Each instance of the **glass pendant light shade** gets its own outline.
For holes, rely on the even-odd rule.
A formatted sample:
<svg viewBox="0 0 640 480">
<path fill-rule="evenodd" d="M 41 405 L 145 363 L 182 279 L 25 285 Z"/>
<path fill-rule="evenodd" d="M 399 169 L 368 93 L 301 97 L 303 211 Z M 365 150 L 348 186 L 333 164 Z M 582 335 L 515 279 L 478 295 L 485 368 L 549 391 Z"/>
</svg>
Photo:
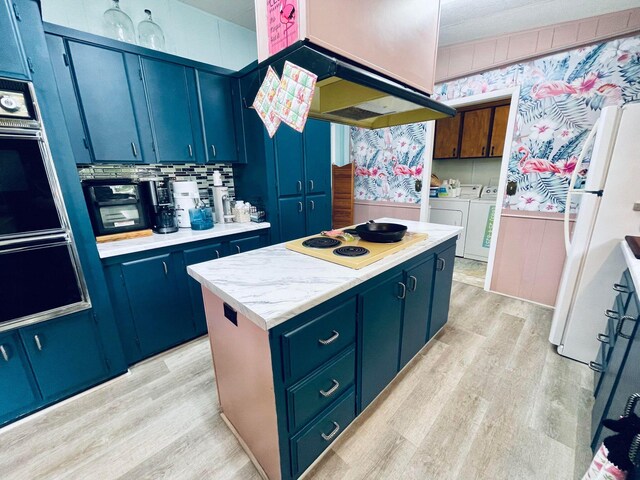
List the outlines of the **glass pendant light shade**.
<svg viewBox="0 0 640 480">
<path fill-rule="evenodd" d="M 165 51 L 165 39 L 163 31 L 159 25 L 153 21 L 151 12 L 149 9 L 145 9 L 146 19 L 142 21 L 138 24 L 138 33 L 139 43 L 141 46 L 161 51 Z"/>
<path fill-rule="evenodd" d="M 116 40 L 132 43 L 136 43 L 133 23 L 130 17 L 120 9 L 119 0 L 112 0 L 112 7 L 106 10 L 103 14 L 103 26 L 105 35 Z"/>
</svg>

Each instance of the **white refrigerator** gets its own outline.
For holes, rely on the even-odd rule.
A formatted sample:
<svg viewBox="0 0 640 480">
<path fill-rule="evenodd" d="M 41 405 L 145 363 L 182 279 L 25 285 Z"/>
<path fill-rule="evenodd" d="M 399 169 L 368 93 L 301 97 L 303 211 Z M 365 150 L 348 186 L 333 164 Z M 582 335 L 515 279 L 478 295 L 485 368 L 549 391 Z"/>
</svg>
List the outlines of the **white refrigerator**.
<svg viewBox="0 0 640 480">
<path fill-rule="evenodd" d="M 565 216 L 565 241 L 567 256 L 558 292 L 549 340 L 557 346 L 558 354 L 586 363 L 596 360 L 599 344 L 596 335 L 605 331 L 607 321 L 605 310 L 611 307 L 616 293 L 612 287 L 619 279 L 625 267 L 620 247 L 620 243 L 626 235 L 638 235 L 640 231 L 640 211 L 634 211 L 634 204 L 640 201 L 640 103 L 631 103 L 622 107 L 612 106 L 603 108 L 599 119 L 587 139 L 570 183 Z M 584 189 L 574 189 L 578 172 L 582 168 L 580 164 L 591 150 L 591 159 Z M 572 234 L 570 236 L 569 205 L 577 199 L 580 203 Z"/>
</svg>

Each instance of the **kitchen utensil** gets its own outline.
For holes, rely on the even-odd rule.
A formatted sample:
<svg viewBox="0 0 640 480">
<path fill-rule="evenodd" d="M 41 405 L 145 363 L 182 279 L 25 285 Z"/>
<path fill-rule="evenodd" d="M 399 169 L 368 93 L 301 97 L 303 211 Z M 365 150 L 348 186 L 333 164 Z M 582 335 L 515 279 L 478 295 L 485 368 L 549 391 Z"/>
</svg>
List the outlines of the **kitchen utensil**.
<svg viewBox="0 0 640 480">
<path fill-rule="evenodd" d="M 371 220 L 367 223 L 356 226 L 357 233 L 360 238 L 366 241 L 381 243 L 390 243 L 400 241 L 406 233 L 407 229 L 405 225 L 390 223 L 377 223 Z"/>
</svg>

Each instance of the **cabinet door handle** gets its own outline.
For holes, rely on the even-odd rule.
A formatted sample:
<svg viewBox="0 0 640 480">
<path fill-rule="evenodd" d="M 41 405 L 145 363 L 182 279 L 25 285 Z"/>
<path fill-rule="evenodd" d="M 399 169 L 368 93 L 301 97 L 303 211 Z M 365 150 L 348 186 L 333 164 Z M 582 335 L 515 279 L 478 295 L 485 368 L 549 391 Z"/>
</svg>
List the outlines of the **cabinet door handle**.
<svg viewBox="0 0 640 480">
<path fill-rule="evenodd" d="M 133 155 L 133 156 L 137 158 L 138 154 L 137 149 L 135 142 L 131 142 L 131 147 Z"/>
<path fill-rule="evenodd" d="M 7 362 L 9 361 L 9 357 L 5 347 L 4 345 L 0 345 L 0 352 L 2 356 L 6 363 Z"/>
<path fill-rule="evenodd" d="M 409 276 L 409 280 L 410 279 L 412 283 L 411 284 L 410 290 L 411 292 L 415 292 L 417 288 L 418 281 L 416 277 L 414 276 Z"/>
<path fill-rule="evenodd" d="M 42 351 L 42 345 L 38 334 L 34 335 L 34 339 L 36 346 L 39 351 Z"/>
<path fill-rule="evenodd" d="M 237 253 L 241 253 L 241 247 L 238 245 L 236 245 Z"/>
<path fill-rule="evenodd" d="M 337 380 L 333 379 L 332 380 L 333 386 L 328 390 L 319 390 L 319 393 L 324 397 L 329 397 L 335 393 L 340 386 L 340 384 Z"/>
<path fill-rule="evenodd" d="M 613 287 L 614 290 L 621 293 L 629 293 L 629 291 L 627 287 L 623 285 L 615 283 Z"/>
<path fill-rule="evenodd" d="M 491 151 L 490 156 L 494 156 L 494 146 L 491 146 Z"/>
<path fill-rule="evenodd" d="M 193 150 L 191 145 L 189 143 L 188 147 L 189 157 L 193 157 Z"/>
<path fill-rule="evenodd" d="M 312 211 L 315 210 L 315 203 L 312 199 L 310 202 L 311 209 Z"/>
<path fill-rule="evenodd" d="M 601 333 L 598 333 L 597 336 L 597 340 L 602 343 L 608 343 L 609 341 L 609 336 L 605 334 Z"/>
<path fill-rule="evenodd" d="M 297 182 L 297 188 L 298 192 L 301 192 L 302 190 L 302 182 L 303 181 L 299 180 Z"/>
<path fill-rule="evenodd" d="M 438 258 L 438 271 L 443 271 L 445 268 L 446 264 L 446 260 L 443 258 Z"/>
<path fill-rule="evenodd" d="M 331 440 L 337 435 L 340 430 L 340 426 L 337 422 L 333 422 L 334 428 L 328 435 L 321 433 L 322 438 L 326 441 L 330 441 Z"/>
<path fill-rule="evenodd" d="M 590 361 L 588 367 L 589 365 L 589 368 L 599 373 L 604 372 L 604 367 L 602 364 L 592 361 Z"/>
<path fill-rule="evenodd" d="M 622 333 L 622 328 L 626 320 L 629 320 L 634 322 L 637 320 L 636 318 L 631 316 L 626 315 L 622 317 L 621 317 L 617 327 L 617 334 L 621 337 L 625 339 L 631 339 L 631 335 L 627 335 Z"/>
<path fill-rule="evenodd" d="M 402 282 L 398 282 L 398 286 L 400 286 L 401 290 L 401 294 L 396 297 L 399 299 L 405 299 L 407 290 L 406 285 Z"/>
<path fill-rule="evenodd" d="M 216 256 L 217 260 L 218 259 L 220 258 L 220 254 L 218 250 L 215 250 Z"/>
<path fill-rule="evenodd" d="M 215 157 L 217 156 L 216 149 L 214 144 L 211 144 L 212 156 Z"/>
<path fill-rule="evenodd" d="M 484 156 L 485 154 L 486 147 L 483 146 L 482 149 L 481 156 Z"/>
<path fill-rule="evenodd" d="M 313 180 L 309 180 L 310 190 L 311 191 L 315 190 L 314 189 L 314 184 Z"/>
<path fill-rule="evenodd" d="M 318 342 L 322 345 L 328 345 L 332 343 L 337 340 L 339 336 L 339 332 L 333 329 L 332 334 L 329 338 L 325 339 L 318 339 Z"/>
<path fill-rule="evenodd" d="M 456 155 L 456 150 L 455 146 L 452 150 L 452 156 L 455 157 Z"/>
<path fill-rule="evenodd" d="M 165 276 L 169 275 L 168 274 L 168 267 L 166 263 L 167 262 L 162 261 L 163 268 Z"/>
<path fill-rule="evenodd" d="M 605 311 L 605 316 L 608 318 L 615 319 L 619 319 L 619 313 L 615 311 L 608 309 L 606 310 Z"/>
<path fill-rule="evenodd" d="M 303 210 L 303 204 L 302 202 L 298 202 L 298 211 L 300 214 Z"/>
</svg>

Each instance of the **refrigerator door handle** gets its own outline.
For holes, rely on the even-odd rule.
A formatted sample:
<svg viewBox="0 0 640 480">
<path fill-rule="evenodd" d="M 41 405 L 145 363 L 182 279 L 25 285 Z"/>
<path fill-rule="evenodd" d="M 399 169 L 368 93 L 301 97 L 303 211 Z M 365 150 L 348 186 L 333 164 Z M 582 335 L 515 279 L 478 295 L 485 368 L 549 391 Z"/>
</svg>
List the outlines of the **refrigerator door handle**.
<svg viewBox="0 0 640 480">
<path fill-rule="evenodd" d="M 565 203 L 564 220 L 563 219 L 565 248 L 567 255 L 571 247 L 570 231 L 571 198 L 574 193 L 574 187 L 582 164 L 586 156 L 588 148 L 598 131 L 599 120 L 597 120 L 586 139 L 581 152 L 579 156 L 575 167 L 570 179 Z"/>
</svg>

